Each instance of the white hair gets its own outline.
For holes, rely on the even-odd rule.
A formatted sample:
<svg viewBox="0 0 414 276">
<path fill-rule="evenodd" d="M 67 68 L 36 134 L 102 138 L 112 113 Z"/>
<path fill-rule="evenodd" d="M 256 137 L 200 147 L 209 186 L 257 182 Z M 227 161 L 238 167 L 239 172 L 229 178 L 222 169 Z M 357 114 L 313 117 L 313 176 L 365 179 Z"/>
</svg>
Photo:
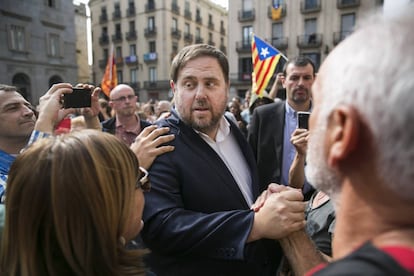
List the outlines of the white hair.
<svg viewBox="0 0 414 276">
<path fill-rule="evenodd" d="M 377 17 L 340 44 L 334 51 L 333 57 L 328 57 L 327 62 L 335 62 L 329 65 L 330 70 L 324 77 L 320 115 L 326 118 L 338 104 L 348 104 L 357 109 L 372 133 L 374 140 L 374 145 L 378 152 L 377 166 L 379 175 L 387 187 L 402 198 L 414 199 L 414 171 L 413 167 L 414 161 L 414 32 L 414 5 L 410 4 L 406 6 L 404 11 L 392 17 Z"/>
</svg>

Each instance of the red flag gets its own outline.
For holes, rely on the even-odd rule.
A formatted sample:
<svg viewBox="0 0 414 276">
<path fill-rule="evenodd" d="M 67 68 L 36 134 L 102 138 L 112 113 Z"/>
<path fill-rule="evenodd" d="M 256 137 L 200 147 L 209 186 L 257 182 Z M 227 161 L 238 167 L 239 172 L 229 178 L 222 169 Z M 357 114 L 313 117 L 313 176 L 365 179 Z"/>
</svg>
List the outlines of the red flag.
<svg viewBox="0 0 414 276">
<path fill-rule="evenodd" d="M 101 86 L 101 88 L 105 95 L 109 98 L 110 93 L 113 88 L 118 84 L 117 76 L 117 72 L 114 53 L 113 54 L 113 49 L 112 49 L 108 59 L 104 75 L 102 79 Z"/>
</svg>

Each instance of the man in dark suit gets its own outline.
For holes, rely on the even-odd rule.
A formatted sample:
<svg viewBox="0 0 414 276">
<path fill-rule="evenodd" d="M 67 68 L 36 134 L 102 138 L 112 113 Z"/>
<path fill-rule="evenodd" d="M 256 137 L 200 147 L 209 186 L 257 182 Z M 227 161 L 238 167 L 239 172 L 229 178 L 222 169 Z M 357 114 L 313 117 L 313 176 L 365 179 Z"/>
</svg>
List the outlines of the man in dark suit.
<svg viewBox="0 0 414 276">
<path fill-rule="evenodd" d="M 146 263 L 158 275 L 275 275 L 282 254 L 277 242 L 268 239 L 278 239 L 293 231 L 303 228 L 305 224 L 303 197 L 299 190 L 287 189 L 270 195 L 259 211 L 255 212 L 250 208 L 261 190 L 265 189 L 259 185 L 254 157 L 247 142 L 236 125 L 224 117 L 229 92 L 228 63 L 226 56 L 222 52 L 211 46 L 202 44 L 184 47 L 172 61 L 170 84 L 175 96 L 175 108 L 169 117 L 158 122 L 159 126 L 168 126 L 175 135 L 175 140 L 171 142 L 175 150 L 157 157 L 150 169 L 151 192 L 145 194 L 144 225 L 142 236 L 144 241 L 151 251 Z"/>
<path fill-rule="evenodd" d="M 315 78 L 315 67 L 312 61 L 308 58 L 301 56 L 290 60 L 285 65 L 283 71 L 282 85 L 286 90 L 286 101 L 280 101 L 256 108 L 251 119 L 248 134 L 248 140 L 253 150 L 257 164 L 260 182 L 262 186 L 272 182 L 285 185 L 289 185 L 289 169 L 294 159 L 297 158 L 296 151 L 290 140 L 293 132 L 297 127 L 297 111 L 311 111 L 311 87 Z M 306 181 L 303 190 L 305 195 L 311 193 L 312 188 Z"/>
</svg>

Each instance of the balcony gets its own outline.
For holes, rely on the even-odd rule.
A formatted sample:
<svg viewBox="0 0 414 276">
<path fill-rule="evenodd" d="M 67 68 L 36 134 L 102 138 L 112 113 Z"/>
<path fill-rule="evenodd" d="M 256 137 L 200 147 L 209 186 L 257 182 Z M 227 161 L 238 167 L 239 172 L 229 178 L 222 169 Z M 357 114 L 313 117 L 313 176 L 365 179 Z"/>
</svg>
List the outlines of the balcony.
<svg viewBox="0 0 414 276">
<path fill-rule="evenodd" d="M 118 9 L 116 9 L 113 13 L 113 20 L 117 20 L 121 19 L 121 11 Z"/>
<path fill-rule="evenodd" d="M 301 2 L 301 13 L 303 14 L 319 12 L 321 11 L 321 5 L 320 0 L 306 0 Z"/>
<path fill-rule="evenodd" d="M 236 42 L 236 51 L 239 53 L 247 53 L 251 52 L 251 42 L 249 41 L 240 41 Z"/>
<path fill-rule="evenodd" d="M 192 19 L 192 15 L 191 11 L 187 10 L 185 10 L 184 13 L 184 17 L 189 20 L 191 20 Z"/>
<path fill-rule="evenodd" d="M 280 5 L 282 9 L 281 12 L 281 18 L 285 17 L 287 12 L 287 7 L 286 3 L 284 3 Z M 268 18 L 272 19 L 272 10 L 273 6 L 271 5 L 269 6 L 268 7 Z"/>
<path fill-rule="evenodd" d="M 149 53 L 145 53 L 143 57 L 144 58 L 144 62 L 147 64 L 149 63 L 153 63 L 157 62 L 158 58 L 157 53 L 155 52 L 147 52 Z"/>
<path fill-rule="evenodd" d="M 201 25 L 202 23 L 202 17 L 198 15 L 197 15 L 195 20 L 196 22 L 197 23 Z"/>
<path fill-rule="evenodd" d="M 172 12 L 178 15 L 180 14 L 180 7 L 176 4 L 172 3 L 171 8 Z"/>
<path fill-rule="evenodd" d="M 99 16 L 99 20 L 100 24 L 102 24 L 108 22 L 108 18 L 107 13 L 103 13 Z"/>
<path fill-rule="evenodd" d="M 214 30 L 214 23 L 213 22 L 209 22 L 208 24 L 208 28 L 211 30 Z"/>
<path fill-rule="evenodd" d="M 184 36 L 184 41 L 191 43 L 193 42 L 193 35 L 189 33 L 185 33 Z"/>
<path fill-rule="evenodd" d="M 138 63 L 138 56 L 132 55 L 130 56 L 126 56 L 124 59 L 126 64 L 129 65 L 137 65 Z"/>
<path fill-rule="evenodd" d="M 251 9 L 253 10 L 240 10 L 238 13 L 238 18 L 239 22 L 254 21 L 255 19 L 255 9 Z"/>
<path fill-rule="evenodd" d="M 226 35 L 226 31 L 224 27 L 221 27 L 220 30 L 221 35 Z"/>
<path fill-rule="evenodd" d="M 210 40 L 207 42 L 208 45 L 215 46 L 216 44 L 214 41 Z"/>
<path fill-rule="evenodd" d="M 129 86 L 135 90 L 133 91 L 137 91 L 140 90 L 141 86 L 140 88 L 140 82 L 131 82 L 130 81 Z"/>
<path fill-rule="evenodd" d="M 145 28 L 144 32 L 144 36 L 147 38 L 155 36 L 157 33 L 157 28 L 155 27 L 151 27 L 149 28 Z"/>
<path fill-rule="evenodd" d="M 107 58 L 99 60 L 99 61 L 98 64 L 99 62 L 99 66 L 102 70 L 103 69 L 106 67 L 108 59 Z"/>
<path fill-rule="evenodd" d="M 124 61 L 123 57 L 115 57 L 115 63 L 118 67 L 123 66 L 124 62 Z"/>
<path fill-rule="evenodd" d="M 133 5 L 127 8 L 126 13 L 127 17 L 132 17 L 136 15 L 136 13 L 135 6 Z"/>
<path fill-rule="evenodd" d="M 123 38 L 122 33 L 118 32 L 117 32 L 113 35 L 112 36 L 112 40 L 114 43 L 118 43 L 122 42 Z"/>
<path fill-rule="evenodd" d="M 226 46 L 222 45 L 220 45 L 220 49 L 225 55 L 227 53 L 227 49 Z"/>
<path fill-rule="evenodd" d="M 336 45 L 338 44 L 353 32 L 349 31 L 342 31 L 340 32 L 334 32 L 333 37 L 333 44 Z"/>
<path fill-rule="evenodd" d="M 286 37 L 274 37 L 276 38 L 272 38 L 272 46 L 279 50 L 286 50 L 288 47 L 288 38 Z"/>
<path fill-rule="evenodd" d="M 252 78 L 251 74 L 253 73 L 251 72 L 239 72 L 238 76 L 238 80 L 244 82 L 250 82 Z"/>
<path fill-rule="evenodd" d="M 169 80 L 160 80 L 158 81 L 144 81 L 144 89 L 149 90 L 159 90 L 168 89 L 170 88 L 170 84 Z"/>
<path fill-rule="evenodd" d="M 313 34 L 303 35 L 299 35 L 297 38 L 297 46 L 302 49 L 311 48 L 319 48 L 322 44 L 322 34 L 318 34 L 314 33 Z"/>
<path fill-rule="evenodd" d="M 136 30 L 133 30 L 126 32 L 125 35 L 127 41 L 133 41 L 137 39 L 137 34 Z"/>
<path fill-rule="evenodd" d="M 150 12 L 154 12 L 156 8 L 155 6 L 155 2 L 151 2 L 145 5 L 145 11 L 146 13 Z"/>
<path fill-rule="evenodd" d="M 354 8 L 360 6 L 360 0 L 337 0 L 337 8 L 339 9 Z"/>
<path fill-rule="evenodd" d="M 195 43 L 200 44 L 204 42 L 204 39 L 203 38 L 198 36 L 198 37 L 195 38 Z"/>
<path fill-rule="evenodd" d="M 99 38 L 99 43 L 101 46 L 106 45 L 110 44 L 109 43 L 109 38 L 108 34 L 102 34 Z"/>
<path fill-rule="evenodd" d="M 176 39 L 181 39 L 181 30 L 179 30 L 176 28 L 171 28 L 171 36 Z"/>
</svg>

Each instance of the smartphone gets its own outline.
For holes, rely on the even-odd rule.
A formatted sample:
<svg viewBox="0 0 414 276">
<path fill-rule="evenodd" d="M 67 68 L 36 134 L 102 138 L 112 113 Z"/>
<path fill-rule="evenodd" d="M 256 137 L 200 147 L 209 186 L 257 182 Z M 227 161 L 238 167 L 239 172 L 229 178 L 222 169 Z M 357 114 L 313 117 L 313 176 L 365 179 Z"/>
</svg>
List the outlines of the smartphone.
<svg viewBox="0 0 414 276">
<path fill-rule="evenodd" d="M 301 112 L 297 112 L 297 116 L 298 128 L 309 129 L 309 120 L 310 112 L 305 112 L 299 111 Z"/>
<path fill-rule="evenodd" d="M 74 87 L 72 93 L 64 94 L 63 98 L 63 102 L 64 108 L 76 108 L 91 107 L 91 95 L 92 91 L 90 89 L 84 88 L 78 88 Z"/>
</svg>

